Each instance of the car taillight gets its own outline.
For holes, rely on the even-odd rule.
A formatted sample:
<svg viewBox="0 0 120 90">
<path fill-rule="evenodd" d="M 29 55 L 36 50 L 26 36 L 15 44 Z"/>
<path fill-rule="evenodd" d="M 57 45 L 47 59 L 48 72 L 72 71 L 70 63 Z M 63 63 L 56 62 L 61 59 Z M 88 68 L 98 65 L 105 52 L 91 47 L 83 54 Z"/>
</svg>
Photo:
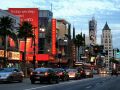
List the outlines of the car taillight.
<svg viewBox="0 0 120 90">
<path fill-rule="evenodd" d="M 31 72 L 30 75 L 33 75 L 33 72 Z"/>
<path fill-rule="evenodd" d="M 83 73 L 83 71 L 80 72 Z"/>
<path fill-rule="evenodd" d="M 63 75 L 62 71 L 61 73 L 60 71 L 59 75 Z"/>
<path fill-rule="evenodd" d="M 45 76 L 48 76 L 48 72 L 45 72 Z"/>
</svg>

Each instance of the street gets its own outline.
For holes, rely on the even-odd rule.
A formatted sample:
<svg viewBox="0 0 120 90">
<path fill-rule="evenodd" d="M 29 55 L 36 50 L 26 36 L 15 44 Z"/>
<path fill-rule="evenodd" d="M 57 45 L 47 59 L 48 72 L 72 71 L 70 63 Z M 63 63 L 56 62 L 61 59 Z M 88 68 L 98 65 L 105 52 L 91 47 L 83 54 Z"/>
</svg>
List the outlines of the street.
<svg viewBox="0 0 120 90">
<path fill-rule="evenodd" d="M 11 83 L 0 83 L 0 90 L 120 90 L 120 85 L 119 87 L 120 80 L 120 76 L 116 77 L 117 76 L 94 76 L 94 78 L 90 78 L 78 80 L 72 80 L 64 82 L 60 82 L 59 84 L 50 84 L 44 83 L 40 84 L 39 82 L 35 84 L 31 84 L 29 79 L 28 78 L 23 81 L 23 83 L 19 83 L 15 82 Z"/>
</svg>

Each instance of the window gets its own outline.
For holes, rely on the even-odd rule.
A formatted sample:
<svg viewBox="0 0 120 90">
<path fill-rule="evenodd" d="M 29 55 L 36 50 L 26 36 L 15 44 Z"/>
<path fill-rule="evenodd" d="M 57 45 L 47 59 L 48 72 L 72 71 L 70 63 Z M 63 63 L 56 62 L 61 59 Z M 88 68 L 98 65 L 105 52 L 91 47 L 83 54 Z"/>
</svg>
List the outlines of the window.
<svg viewBox="0 0 120 90">
<path fill-rule="evenodd" d="M 39 38 L 45 38 L 45 33 L 39 33 Z"/>
<path fill-rule="evenodd" d="M 105 39 L 105 43 L 107 43 L 107 39 Z"/>
</svg>

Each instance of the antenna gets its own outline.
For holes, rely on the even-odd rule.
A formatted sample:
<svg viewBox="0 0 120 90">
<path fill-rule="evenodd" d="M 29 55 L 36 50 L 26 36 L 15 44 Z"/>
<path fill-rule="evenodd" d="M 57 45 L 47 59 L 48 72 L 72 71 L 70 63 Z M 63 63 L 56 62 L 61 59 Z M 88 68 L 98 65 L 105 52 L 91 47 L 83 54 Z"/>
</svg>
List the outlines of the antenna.
<svg viewBox="0 0 120 90">
<path fill-rule="evenodd" d="M 51 13 L 52 11 L 52 2 L 51 4 Z"/>
</svg>

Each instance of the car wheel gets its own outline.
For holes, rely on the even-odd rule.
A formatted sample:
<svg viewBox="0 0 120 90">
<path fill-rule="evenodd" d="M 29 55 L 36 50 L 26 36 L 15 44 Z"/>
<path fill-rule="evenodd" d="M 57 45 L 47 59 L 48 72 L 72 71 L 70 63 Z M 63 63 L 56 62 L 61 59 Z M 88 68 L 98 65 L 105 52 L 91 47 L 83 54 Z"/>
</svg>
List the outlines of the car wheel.
<svg viewBox="0 0 120 90">
<path fill-rule="evenodd" d="M 57 78 L 56 81 L 56 83 L 59 83 L 59 78 Z"/>
<path fill-rule="evenodd" d="M 48 83 L 51 84 L 53 83 L 53 79 L 51 78 L 50 78 Z"/>
<path fill-rule="evenodd" d="M 63 76 L 62 81 L 66 81 L 66 77 L 64 77 Z"/>
<path fill-rule="evenodd" d="M 12 82 L 13 81 L 13 77 L 11 77 L 13 76 L 9 77 L 8 82 Z"/>
<path fill-rule="evenodd" d="M 67 80 L 68 82 L 70 80 L 68 75 Z"/>
<path fill-rule="evenodd" d="M 19 80 L 20 83 L 24 81 L 23 80 Z"/>
<path fill-rule="evenodd" d="M 33 80 L 31 80 L 31 84 L 35 84 L 35 81 Z"/>
</svg>

